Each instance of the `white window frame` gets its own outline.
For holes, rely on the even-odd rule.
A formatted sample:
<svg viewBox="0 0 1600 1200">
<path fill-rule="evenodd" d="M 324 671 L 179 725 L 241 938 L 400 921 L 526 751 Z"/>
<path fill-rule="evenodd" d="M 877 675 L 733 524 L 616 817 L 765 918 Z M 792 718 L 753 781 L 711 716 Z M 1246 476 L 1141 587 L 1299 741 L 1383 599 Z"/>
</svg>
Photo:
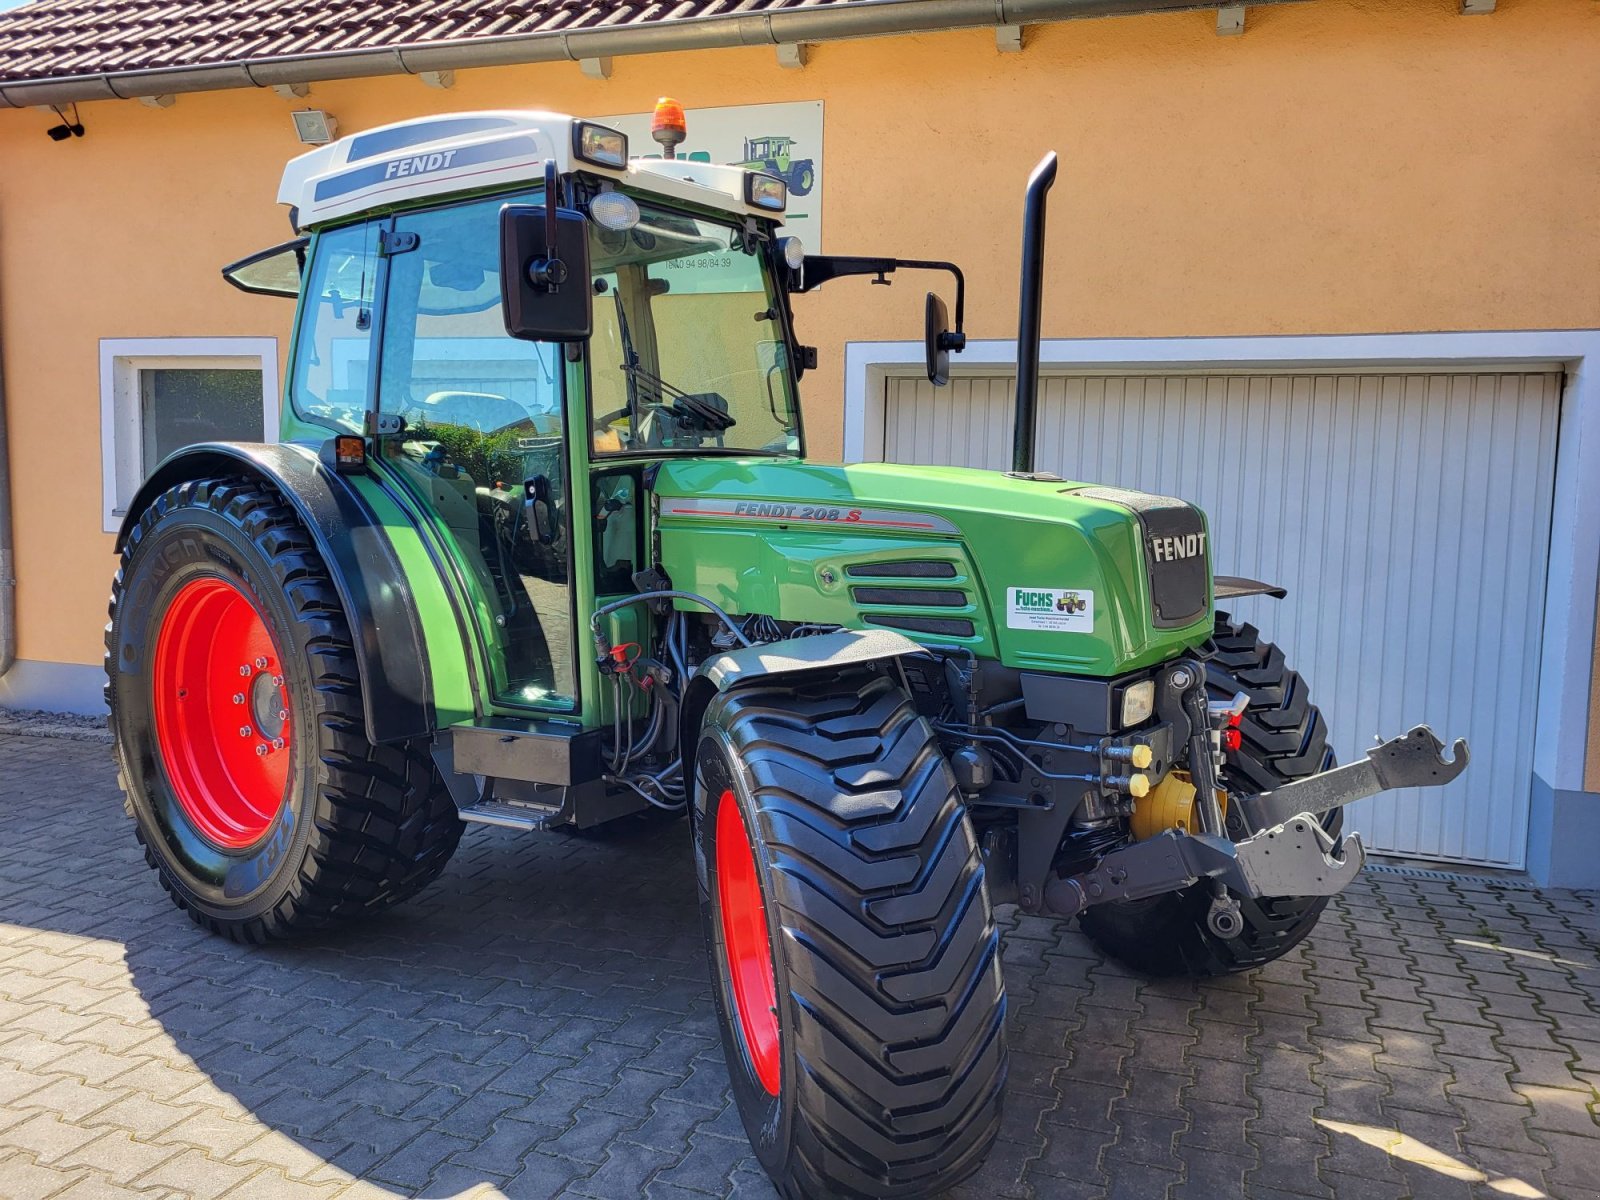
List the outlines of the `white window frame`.
<svg viewBox="0 0 1600 1200">
<path fill-rule="evenodd" d="M 126 506 L 144 480 L 139 372 L 152 369 L 259 369 L 262 377 L 263 442 L 277 441 L 280 397 L 278 339 L 274 337 L 195 337 L 187 338 L 101 338 L 99 345 L 103 531 L 117 533 Z"/>
</svg>

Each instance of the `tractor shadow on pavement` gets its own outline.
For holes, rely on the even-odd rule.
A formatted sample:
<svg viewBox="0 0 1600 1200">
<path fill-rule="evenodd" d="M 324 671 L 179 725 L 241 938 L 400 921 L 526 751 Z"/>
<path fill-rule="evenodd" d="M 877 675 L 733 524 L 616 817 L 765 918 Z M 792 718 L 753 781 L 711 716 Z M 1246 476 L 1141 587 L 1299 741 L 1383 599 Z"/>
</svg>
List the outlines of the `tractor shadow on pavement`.
<svg viewBox="0 0 1600 1200">
<path fill-rule="evenodd" d="M 526 835 L 472 827 L 442 878 L 412 902 L 346 930 L 282 945 L 248 948 L 202 932 L 166 900 L 134 841 L 103 745 L 0 737 L 0 1069 L 77 1077 L 101 1097 L 61 1107 L 73 1128 L 181 1153 L 136 1181 L 187 1192 L 203 1176 L 219 1196 L 252 1179 L 274 1196 L 327 1195 L 358 1178 L 351 1196 L 456 1197 L 486 1184 L 511 1197 L 773 1197 L 732 1106 L 711 1002 L 686 825 L 643 822 L 607 836 Z M 1457 994 L 1490 1013 L 1516 989 L 1560 1016 L 1553 1028 L 1594 1025 L 1600 970 L 1593 946 L 1564 951 L 1576 966 L 1475 979 L 1504 956 L 1452 949 L 1517 897 L 1475 897 L 1367 876 L 1331 909 L 1312 939 L 1263 972 L 1206 983 L 1140 980 L 1099 955 L 1074 928 L 1003 909 L 1011 1075 L 1001 1138 L 983 1171 L 953 1194 L 961 1198 L 1311 1196 L 1502 1195 L 1509 1180 L 1540 1186 L 1549 1141 L 1493 1119 L 1524 1099 L 1508 1084 L 1495 1033 L 1471 1025 Z M 30 1126 L 6 1122 L 7 1094 L 0 1090 L 0 1163 Z M 39 1162 L 67 1172 L 73 1157 L 38 1151 Z M 1578 1127 L 1590 1116 L 1580 1105 L 1556 1111 Z"/>
</svg>

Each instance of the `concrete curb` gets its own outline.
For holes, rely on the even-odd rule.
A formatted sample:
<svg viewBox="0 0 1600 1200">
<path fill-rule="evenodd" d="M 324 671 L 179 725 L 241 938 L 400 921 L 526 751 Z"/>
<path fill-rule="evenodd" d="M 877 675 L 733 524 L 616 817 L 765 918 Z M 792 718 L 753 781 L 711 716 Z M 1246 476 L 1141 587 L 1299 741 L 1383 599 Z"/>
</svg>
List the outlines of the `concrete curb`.
<svg viewBox="0 0 1600 1200">
<path fill-rule="evenodd" d="M 13 736 L 52 738 L 110 745 L 113 740 L 104 717 L 30 710 L 0 709 L 0 737 Z"/>
</svg>

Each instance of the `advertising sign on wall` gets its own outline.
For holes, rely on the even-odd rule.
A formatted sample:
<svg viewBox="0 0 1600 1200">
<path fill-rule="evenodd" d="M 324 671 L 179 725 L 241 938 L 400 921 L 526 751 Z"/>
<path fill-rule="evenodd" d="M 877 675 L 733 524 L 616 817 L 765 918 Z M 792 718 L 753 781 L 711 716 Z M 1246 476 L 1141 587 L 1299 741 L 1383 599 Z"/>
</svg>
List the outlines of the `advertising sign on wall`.
<svg viewBox="0 0 1600 1200">
<path fill-rule="evenodd" d="M 686 109 L 687 139 L 677 147 L 676 156 L 696 161 L 747 166 L 783 178 L 790 188 L 785 232 L 799 237 L 810 252 L 820 252 L 822 243 L 823 105 L 822 101 Z M 640 113 L 595 118 L 628 134 L 632 155 L 648 155 L 658 150 L 650 135 L 651 114 Z"/>
</svg>

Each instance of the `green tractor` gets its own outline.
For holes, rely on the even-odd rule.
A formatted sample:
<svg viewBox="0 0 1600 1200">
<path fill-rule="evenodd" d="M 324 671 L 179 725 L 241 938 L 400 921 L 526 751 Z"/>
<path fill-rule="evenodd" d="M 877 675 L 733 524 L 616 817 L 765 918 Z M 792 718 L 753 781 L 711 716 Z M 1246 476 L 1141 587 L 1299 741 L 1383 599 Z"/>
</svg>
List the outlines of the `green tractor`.
<svg viewBox="0 0 1600 1200">
<path fill-rule="evenodd" d="M 809 461 L 796 387 L 817 356 L 796 334 L 790 297 L 842 278 L 931 269 L 954 275 L 956 323 L 930 292 L 925 332 L 929 378 L 942 382 L 962 345 L 963 278 L 951 263 L 817 256 L 778 234 L 786 199 L 781 180 L 722 165 L 630 157 L 622 133 L 544 112 L 434 116 L 352 135 L 291 161 L 279 192 L 297 236 L 225 269 L 239 288 L 298 299 L 279 443 L 192 445 L 161 463 L 128 507 L 106 634 L 107 692 L 126 804 L 160 883 L 200 926 L 241 942 L 264 942 L 386 909 L 437 878 L 469 822 L 547 835 L 650 814 L 692 854 L 732 1091 L 757 1155 L 785 1197 L 913 1197 L 940 1191 L 976 1170 L 996 1137 L 1006 1070 L 1006 1002 L 994 908 L 1072 918 L 1103 951 L 1150 974 L 1211 975 L 1259 967 L 1294 947 L 1365 860 L 1359 838 L 1340 834 L 1341 805 L 1387 788 L 1446 783 L 1466 766 L 1422 726 L 1335 769 L 1323 720 L 1281 652 L 1215 606 L 1270 586 L 1212 575 L 1205 516 L 1180 500 L 1058 478 L 1032 464 L 1047 158 L 1027 190 L 1015 461 L 1009 472 Z"/>
<path fill-rule="evenodd" d="M 792 152 L 797 140 L 788 136 L 766 135 L 745 139 L 743 161 L 733 165 L 779 177 L 786 183 L 791 196 L 805 196 L 811 192 L 815 184 L 815 168 L 813 159 L 797 159 Z"/>
</svg>

